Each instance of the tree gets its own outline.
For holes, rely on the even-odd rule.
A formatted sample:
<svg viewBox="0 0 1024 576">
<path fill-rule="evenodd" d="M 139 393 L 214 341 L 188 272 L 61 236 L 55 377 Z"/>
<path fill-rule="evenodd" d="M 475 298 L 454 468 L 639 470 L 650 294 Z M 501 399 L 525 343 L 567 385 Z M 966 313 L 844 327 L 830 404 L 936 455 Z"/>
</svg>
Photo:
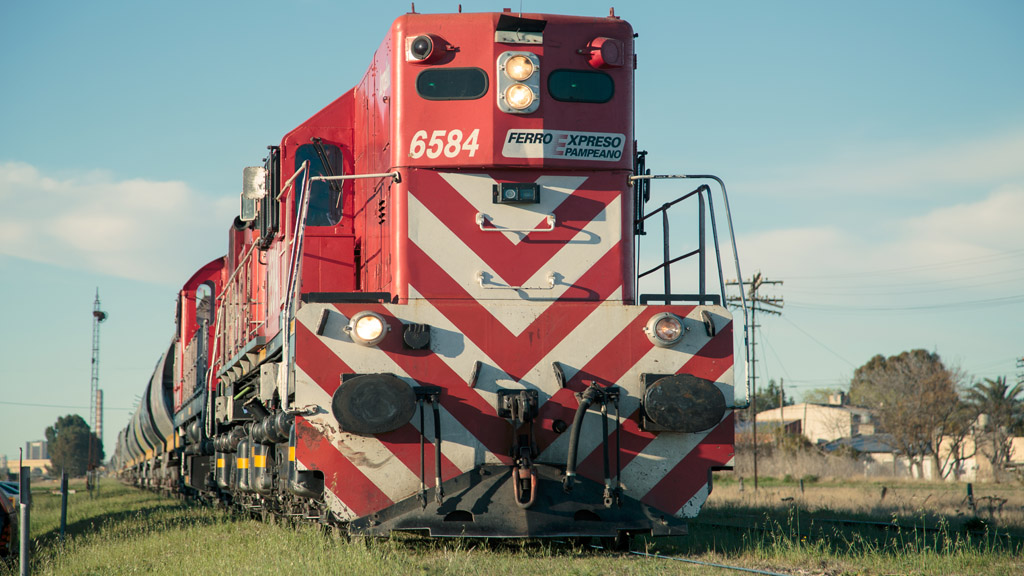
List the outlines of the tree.
<svg viewBox="0 0 1024 576">
<path fill-rule="evenodd" d="M 89 468 L 98 466 L 104 457 L 103 448 L 98 438 L 89 428 L 88 424 L 78 415 L 69 415 L 59 418 L 53 426 L 47 427 L 45 434 L 47 440 L 51 463 L 51 469 L 56 472 L 63 468 L 71 477 L 83 476 Z M 92 445 L 92 462 L 89 461 L 90 449 L 90 441 Z"/>
<path fill-rule="evenodd" d="M 844 394 L 843 390 L 836 388 L 815 388 L 804 393 L 803 397 L 803 401 L 810 404 L 816 404 L 829 405 L 831 402 L 833 397 L 837 395 Z"/>
<path fill-rule="evenodd" d="M 756 413 L 781 407 L 780 406 L 780 396 L 783 396 L 783 406 L 788 406 L 794 404 L 791 397 L 783 394 L 782 387 L 772 378 L 766 388 L 758 389 L 754 394 L 753 405 Z M 745 410 L 739 417 L 743 420 L 749 420 L 749 410 Z"/>
<path fill-rule="evenodd" d="M 908 457 L 923 477 L 923 461 L 927 458 L 931 460 L 935 471 L 943 478 L 956 471 L 958 462 L 962 459 L 961 446 L 971 419 L 969 411 L 965 411 L 959 393 L 963 377 L 959 370 L 946 368 L 938 355 L 924 350 L 915 350 L 887 358 L 877 355 L 855 371 L 850 388 L 850 399 L 853 404 L 873 410 L 877 416 L 882 429 L 893 437 L 895 447 Z"/>
<path fill-rule="evenodd" d="M 1011 437 L 1014 429 L 1019 427 L 1024 417 L 1024 402 L 1019 398 L 1024 392 L 1024 383 L 1009 388 L 1005 377 L 998 377 L 994 380 L 986 378 L 984 382 L 977 383 L 967 391 L 967 400 L 974 408 L 978 416 L 978 424 L 975 430 L 975 437 L 979 450 L 992 464 L 996 480 L 1009 462 L 1012 455 Z"/>
</svg>

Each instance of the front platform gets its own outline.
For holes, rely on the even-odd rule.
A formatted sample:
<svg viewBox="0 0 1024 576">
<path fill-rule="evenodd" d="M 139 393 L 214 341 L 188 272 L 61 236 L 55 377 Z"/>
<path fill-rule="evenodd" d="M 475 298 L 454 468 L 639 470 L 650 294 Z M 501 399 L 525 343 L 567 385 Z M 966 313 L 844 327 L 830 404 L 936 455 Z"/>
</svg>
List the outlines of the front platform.
<svg viewBox="0 0 1024 576">
<path fill-rule="evenodd" d="M 619 498 L 619 503 L 606 507 L 604 503 L 604 485 L 578 476 L 573 490 L 567 493 L 562 486 L 563 470 L 551 466 L 537 465 L 537 494 L 533 505 L 524 510 L 517 503 L 513 489 L 512 468 L 500 465 L 484 465 L 443 483 L 444 501 L 438 506 L 433 488 L 427 489 L 425 506 L 419 493 L 377 513 L 353 520 L 347 527 L 352 534 L 385 535 L 392 531 L 417 531 L 443 537 L 528 537 L 532 538 L 589 536 L 596 537 L 616 537 L 620 533 L 661 535 L 685 535 L 688 527 L 684 521 L 623 494 Z"/>
</svg>

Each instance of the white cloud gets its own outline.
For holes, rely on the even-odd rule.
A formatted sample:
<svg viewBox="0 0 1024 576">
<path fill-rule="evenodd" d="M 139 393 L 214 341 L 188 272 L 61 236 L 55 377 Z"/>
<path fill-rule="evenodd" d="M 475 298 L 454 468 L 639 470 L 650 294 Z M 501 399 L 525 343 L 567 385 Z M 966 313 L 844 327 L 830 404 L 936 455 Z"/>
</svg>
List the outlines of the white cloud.
<svg viewBox="0 0 1024 576">
<path fill-rule="evenodd" d="M 13 162 L 0 164 L 0 201 L 4 205 L 0 217 L 0 253 L 20 258 L 138 280 L 174 283 L 184 278 L 208 260 L 224 252 L 228 228 L 237 209 L 235 198 L 206 198 L 194 192 L 184 182 L 156 182 L 136 179 L 120 181 L 103 172 L 92 172 L 63 179 L 46 176 L 29 164 Z"/>
<path fill-rule="evenodd" d="M 849 147 L 833 151 L 825 161 L 818 160 L 812 165 L 797 163 L 779 167 L 775 174 L 742 186 L 776 198 L 849 194 L 875 202 L 895 194 L 919 198 L 934 198 L 938 192 L 968 196 L 978 190 L 990 189 L 1008 182 L 1024 183 L 1024 129 L 985 138 L 966 139 L 945 143 L 926 141 L 880 141 L 851 143 Z"/>
<path fill-rule="evenodd" d="M 966 253 L 989 251 L 1000 251 L 1024 248 L 1024 231 L 1021 227 L 1021 217 L 1024 213 L 1024 185 L 1007 185 L 999 188 L 987 197 L 977 202 L 960 204 L 937 209 L 920 217 L 907 219 L 904 237 L 910 242 L 935 246 L 944 251 L 961 249 Z"/>
<path fill-rule="evenodd" d="M 801 292 L 800 300 L 816 300 L 823 296 L 844 296 L 856 302 L 856 296 L 917 295 L 969 287 L 978 291 L 960 295 L 946 293 L 946 300 L 967 299 L 991 290 L 991 295 L 1019 295 L 1019 287 L 1024 281 L 1024 234 L 1019 224 L 1020 215 L 1024 213 L 1024 186 L 1008 185 L 999 188 L 978 201 L 933 209 L 925 214 L 898 219 L 885 228 L 842 228 L 837 225 L 776 230 L 739 237 L 738 243 L 745 276 L 759 269 L 775 279 L 784 279 L 788 286 Z"/>
</svg>

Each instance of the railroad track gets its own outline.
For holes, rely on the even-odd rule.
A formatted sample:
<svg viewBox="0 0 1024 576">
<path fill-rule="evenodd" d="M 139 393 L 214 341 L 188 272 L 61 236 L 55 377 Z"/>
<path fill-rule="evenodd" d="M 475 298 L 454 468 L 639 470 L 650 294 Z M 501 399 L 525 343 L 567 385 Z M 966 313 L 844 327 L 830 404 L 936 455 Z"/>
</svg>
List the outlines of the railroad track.
<svg viewBox="0 0 1024 576">
<path fill-rule="evenodd" d="M 933 533 L 942 532 L 961 532 L 982 537 L 987 534 L 997 536 L 1015 536 L 1009 532 L 991 528 L 953 530 L 948 526 L 940 526 L 892 521 L 887 522 L 838 518 L 809 518 L 810 523 L 814 525 L 828 524 L 856 528 L 871 528 L 881 531 L 899 531 Z M 775 525 L 762 525 L 757 521 L 764 520 L 763 516 L 746 515 L 744 516 L 736 516 L 756 521 L 752 524 L 734 524 L 726 522 L 702 521 L 693 522 L 693 525 L 727 529 L 764 531 L 777 529 Z M 802 530 L 795 531 L 802 535 L 809 536 L 810 532 Z"/>
<path fill-rule="evenodd" d="M 781 573 L 745 567 L 704 561 L 677 556 L 671 556 L 655 553 L 629 549 L 628 554 L 654 560 L 663 560 L 686 563 L 703 566 L 761 575 L 762 576 L 792 576 L 788 574 Z M 593 544 L 589 547 L 599 550 L 605 550 L 608 548 L 598 545 Z"/>
<path fill-rule="evenodd" d="M 703 561 L 680 557 L 662 555 L 658 554 L 629 550 L 630 554 L 647 558 L 674 561 L 724 569 L 767 576 L 790 576 L 792 575 L 763 570 Z"/>
</svg>

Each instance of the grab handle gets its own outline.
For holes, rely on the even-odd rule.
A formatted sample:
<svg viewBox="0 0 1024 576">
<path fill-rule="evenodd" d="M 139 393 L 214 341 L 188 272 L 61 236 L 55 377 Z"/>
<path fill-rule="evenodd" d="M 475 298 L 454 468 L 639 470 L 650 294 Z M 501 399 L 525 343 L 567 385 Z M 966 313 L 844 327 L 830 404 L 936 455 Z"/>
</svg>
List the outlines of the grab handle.
<svg viewBox="0 0 1024 576">
<path fill-rule="evenodd" d="M 494 226 L 493 222 L 489 220 L 489 216 L 485 214 L 478 212 L 475 218 L 476 223 L 482 232 L 514 232 L 519 233 L 542 232 L 549 232 L 554 230 L 556 223 L 554 214 L 548 214 L 545 218 L 548 228 L 542 228 L 519 229 L 509 228 L 501 228 Z M 485 224 L 489 224 L 493 227 L 485 227 Z"/>
</svg>

